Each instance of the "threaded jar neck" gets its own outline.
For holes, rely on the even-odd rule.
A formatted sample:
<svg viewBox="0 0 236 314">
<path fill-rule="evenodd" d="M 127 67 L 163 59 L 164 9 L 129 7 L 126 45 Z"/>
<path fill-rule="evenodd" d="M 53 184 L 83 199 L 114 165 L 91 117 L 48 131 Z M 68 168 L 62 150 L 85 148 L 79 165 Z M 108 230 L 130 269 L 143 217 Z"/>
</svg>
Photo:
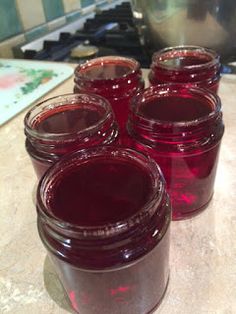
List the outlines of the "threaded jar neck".
<svg viewBox="0 0 236 314">
<path fill-rule="evenodd" d="M 165 82 L 187 83 L 192 84 L 190 83 L 200 84 L 201 87 L 210 87 L 219 81 L 220 75 L 220 57 L 214 50 L 196 46 L 179 46 L 175 47 L 171 47 L 163 49 L 153 54 L 152 60 L 151 71 L 149 75 L 149 80 L 153 83 L 160 81 Z"/>
<path fill-rule="evenodd" d="M 94 269 L 118 267 L 142 257 L 148 250 L 152 249 L 165 233 L 170 222 L 170 207 L 169 200 L 165 191 L 165 183 L 162 174 L 154 161 L 140 153 L 129 149 L 117 148 L 110 146 L 104 146 L 80 151 L 66 156 L 48 170 L 39 184 L 37 195 L 38 226 L 40 235 L 45 246 L 54 254 L 63 259 L 79 267 L 87 269 Z M 102 161 L 116 161 L 140 167 L 146 172 L 151 184 L 151 189 L 146 202 L 139 210 L 130 216 L 118 221 L 101 225 L 81 225 L 67 222 L 57 217 L 50 207 L 50 201 L 53 196 L 54 190 L 58 185 L 63 177 L 78 167 L 86 163 Z M 150 238 L 149 248 L 147 248 L 147 237 Z"/>
<path fill-rule="evenodd" d="M 144 83 L 142 79 L 142 74 L 139 62 L 134 59 L 130 58 L 121 57 L 115 56 L 108 56 L 93 59 L 86 62 L 82 64 L 77 66 L 75 70 L 75 80 L 74 78 L 75 85 L 75 89 L 80 92 L 87 91 L 97 94 L 101 95 L 109 99 L 112 98 L 122 98 L 127 97 L 132 95 L 144 86 Z"/>
<path fill-rule="evenodd" d="M 215 145 L 223 135 L 224 128 L 222 120 L 221 102 L 219 97 L 210 91 L 205 89 L 183 86 L 179 84 L 168 84 L 149 87 L 134 97 L 131 104 L 128 122 L 128 131 L 131 136 L 141 142 L 153 147 L 157 148 L 161 151 L 172 151 L 180 153 L 197 150 L 201 147 Z"/>
<path fill-rule="evenodd" d="M 220 56 L 213 50 L 205 48 L 198 46 L 185 45 L 181 46 L 171 47 L 165 48 L 154 53 L 152 58 L 153 64 L 161 67 L 167 69 L 173 69 L 180 70 L 178 69 L 189 71 L 194 71 L 194 69 L 202 69 L 211 67 L 219 64 L 220 60 Z M 181 63 L 181 59 L 190 57 L 194 59 L 186 59 L 186 63 Z"/>
<path fill-rule="evenodd" d="M 92 145 L 111 142 L 118 136 L 118 131 L 113 112 L 107 100 L 99 96 L 90 94 L 67 94 L 48 99 L 34 106 L 26 115 L 24 120 L 25 132 L 27 139 L 27 143 L 34 149 L 39 152 L 58 155 L 62 155 L 69 150 L 73 150 L 73 148 L 84 148 L 83 145 Z"/>
</svg>

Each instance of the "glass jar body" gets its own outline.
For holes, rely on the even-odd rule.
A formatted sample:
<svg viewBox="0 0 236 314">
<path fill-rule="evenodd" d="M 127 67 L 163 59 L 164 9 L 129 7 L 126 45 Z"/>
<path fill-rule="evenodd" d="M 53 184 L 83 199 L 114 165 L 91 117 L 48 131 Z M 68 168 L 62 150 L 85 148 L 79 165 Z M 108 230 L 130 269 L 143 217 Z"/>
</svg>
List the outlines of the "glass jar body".
<svg viewBox="0 0 236 314">
<path fill-rule="evenodd" d="M 62 260 L 56 256 L 50 253 L 49 255 L 61 282 L 68 296 L 72 306 L 75 311 L 80 314 L 94 314 L 101 313 L 108 314 L 112 313 L 116 314 L 120 314 L 122 309 L 122 313 L 137 314 L 145 314 L 150 313 L 157 308 L 165 294 L 168 285 L 169 275 L 169 269 L 168 265 L 169 261 L 169 254 L 167 249 L 170 243 L 170 231 L 168 230 L 158 245 L 149 253 L 143 258 L 133 263 L 122 268 L 105 271 L 87 271 L 74 266 Z"/>
<path fill-rule="evenodd" d="M 108 102 L 104 99 L 96 95 L 78 94 L 69 94 L 56 97 L 46 100 L 32 108 L 25 116 L 26 149 L 31 159 L 33 166 L 39 180 L 48 168 L 66 154 L 73 151 L 98 145 L 113 144 L 117 142 L 118 138 L 118 126 L 115 120 L 113 112 Z"/>
<path fill-rule="evenodd" d="M 220 67 L 221 67 L 219 55 L 210 49 L 194 46 L 180 46 L 178 47 L 173 47 L 164 49 L 154 53 L 152 60 L 151 69 L 149 73 L 149 80 L 152 86 L 160 84 L 173 83 L 186 84 L 191 87 L 197 87 L 209 89 L 214 92 L 218 91 L 220 79 Z"/>
<path fill-rule="evenodd" d="M 139 156 L 152 167 L 147 169 L 154 179 L 155 175 L 154 190 L 158 191 L 159 196 L 153 194 L 145 209 L 141 209 L 135 215 L 117 223 L 104 225 L 94 229 L 85 226 L 79 230 L 75 226 L 62 224 L 58 225 L 45 213 L 41 202 L 38 200 L 38 228 L 40 237 L 46 248 L 75 311 L 81 314 L 110 313 L 119 314 L 122 306 L 122 313 L 139 314 L 150 313 L 161 302 L 167 287 L 169 275 L 169 245 L 171 210 L 168 197 L 164 187 L 164 182 L 155 163 L 144 156 L 134 151 L 108 147 L 98 149 L 103 155 L 96 154 L 92 157 L 109 159 L 111 156 L 124 162 L 136 162 Z M 53 189 L 54 175 L 59 173 L 58 168 L 62 169 L 62 163 L 65 159 L 67 166 L 70 156 L 67 155 L 47 172 L 41 185 L 41 195 L 45 193 L 45 186 Z M 87 158 L 90 152 L 85 150 L 83 154 L 83 162 Z M 53 177 L 49 178 L 54 171 Z"/>
<path fill-rule="evenodd" d="M 122 133 L 125 129 L 125 126 L 127 121 L 129 104 L 132 97 L 138 92 L 144 88 L 144 82 L 142 78 L 142 74 L 139 63 L 136 60 L 128 58 L 113 56 L 96 58 L 78 66 L 75 71 L 74 88 L 74 93 L 87 93 L 87 92 L 100 95 L 108 100 L 112 107 L 119 125 Z"/>
<path fill-rule="evenodd" d="M 149 155 L 152 158 L 158 163 L 164 175 L 166 182 L 168 194 L 170 195 L 173 211 L 173 220 L 180 220 L 190 218 L 198 214 L 205 209 L 213 196 L 215 179 L 218 161 L 220 147 L 220 143 L 208 150 L 203 148 L 198 153 L 188 154 L 181 153 L 177 154 L 173 154 L 169 152 L 163 154 L 147 145 L 141 143 L 135 140 L 135 136 L 131 135 L 132 139 L 129 144 L 132 148 Z"/>
<path fill-rule="evenodd" d="M 154 87 L 146 90 L 139 99 L 134 100 L 134 104 L 138 107 L 141 99 L 148 101 L 149 97 L 154 97 L 158 103 L 158 98 L 164 90 L 168 89 L 168 93 L 174 93 L 174 97 L 179 96 L 178 103 L 180 104 L 181 97 L 191 97 L 195 99 L 212 104 L 212 112 L 208 115 L 197 120 L 186 122 L 177 122 L 169 123 L 166 121 L 159 121 L 144 119 L 137 114 L 134 109 L 129 118 L 128 125 L 129 139 L 126 140 L 129 146 L 150 156 L 158 163 L 164 175 L 171 200 L 173 209 L 173 219 L 178 220 L 188 218 L 197 214 L 206 208 L 212 197 L 218 161 L 220 145 L 224 130 L 220 108 L 220 99 L 212 93 L 197 88 L 187 89 L 169 85 L 169 87 Z"/>
</svg>

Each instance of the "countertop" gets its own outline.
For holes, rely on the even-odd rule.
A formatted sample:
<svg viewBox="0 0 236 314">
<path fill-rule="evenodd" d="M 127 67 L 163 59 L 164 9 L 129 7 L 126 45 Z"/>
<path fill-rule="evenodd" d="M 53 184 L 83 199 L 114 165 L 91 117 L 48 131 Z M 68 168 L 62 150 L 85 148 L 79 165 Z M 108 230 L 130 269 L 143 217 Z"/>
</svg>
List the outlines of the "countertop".
<svg viewBox="0 0 236 314">
<path fill-rule="evenodd" d="M 169 286 L 163 301 L 154 314 L 236 314 L 236 97 L 236 76 L 225 76 L 221 79 L 219 94 L 222 100 L 223 106 L 224 120 L 226 128 L 223 139 L 213 199 L 205 211 L 193 219 L 172 223 L 171 236 L 170 263 L 171 272 Z M 72 313 L 60 284 L 38 236 L 36 225 L 36 214 L 34 202 L 34 197 L 37 181 L 29 158 L 24 147 L 23 119 L 27 109 L 0 128 L 0 228 L 1 235 L 0 240 L 0 313 L 29 314 L 57 314 Z M 70 78 L 45 96 L 44 99 L 60 94 L 72 92 L 74 78 Z"/>
</svg>

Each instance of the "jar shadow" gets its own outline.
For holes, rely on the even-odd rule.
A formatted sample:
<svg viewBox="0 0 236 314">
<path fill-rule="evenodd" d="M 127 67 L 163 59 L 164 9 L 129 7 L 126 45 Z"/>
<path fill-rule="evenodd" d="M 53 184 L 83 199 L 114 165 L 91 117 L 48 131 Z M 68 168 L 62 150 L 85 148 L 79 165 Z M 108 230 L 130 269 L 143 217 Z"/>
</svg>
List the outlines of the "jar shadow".
<svg viewBox="0 0 236 314">
<path fill-rule="evenodd" d="M 44 284 L 46 290 L 53 301 L 61 308 L 69 312 L 75 314 L 75 313 L 71 306 L 70 305 L 69 300 L 63 287 L 60 281 L 48 256 L 49 255 L 47 255 L 44 262 L 43 272 Z"/>
</svg>

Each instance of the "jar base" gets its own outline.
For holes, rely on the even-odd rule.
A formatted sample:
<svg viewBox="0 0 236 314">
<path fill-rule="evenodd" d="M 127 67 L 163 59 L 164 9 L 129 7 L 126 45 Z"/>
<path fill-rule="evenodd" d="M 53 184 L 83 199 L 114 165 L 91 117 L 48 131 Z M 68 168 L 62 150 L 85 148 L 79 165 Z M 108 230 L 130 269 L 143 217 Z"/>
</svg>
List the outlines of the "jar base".
<svg viewBox="0 0 236 314">
<path fill-rule="evenodd" d="M 151 314 L 155 312 L 158 308 L 162 302 L 166 294 L 169 284 L 169 275 L 168 277 L 165 289 L 160 299 L 156 305 L 149 311 L 145 313 L 142 314 Z M 65 294 L 68 301 L 68 303 L 71 309 L 72 310 L 77 314 L 81 314 L 81 312 L 76 311 L 74 307 L 73 307 L 71 302 L 65 290 Z M 60 280 L 62 287 L 63 287 L 62 283 Z"/>
<path fill-rule="evenodd" d="M 207 208 L 212 199 L 213 195 L 212 195 L 206 204 L 205 204 L 199 208 L 193 211 L 189 212 L 177 212 L 177 214 L 174 210 L 172 216 L 172 221 L 178 221 L 190 219 L 200 214 Z"/>
</svg>

